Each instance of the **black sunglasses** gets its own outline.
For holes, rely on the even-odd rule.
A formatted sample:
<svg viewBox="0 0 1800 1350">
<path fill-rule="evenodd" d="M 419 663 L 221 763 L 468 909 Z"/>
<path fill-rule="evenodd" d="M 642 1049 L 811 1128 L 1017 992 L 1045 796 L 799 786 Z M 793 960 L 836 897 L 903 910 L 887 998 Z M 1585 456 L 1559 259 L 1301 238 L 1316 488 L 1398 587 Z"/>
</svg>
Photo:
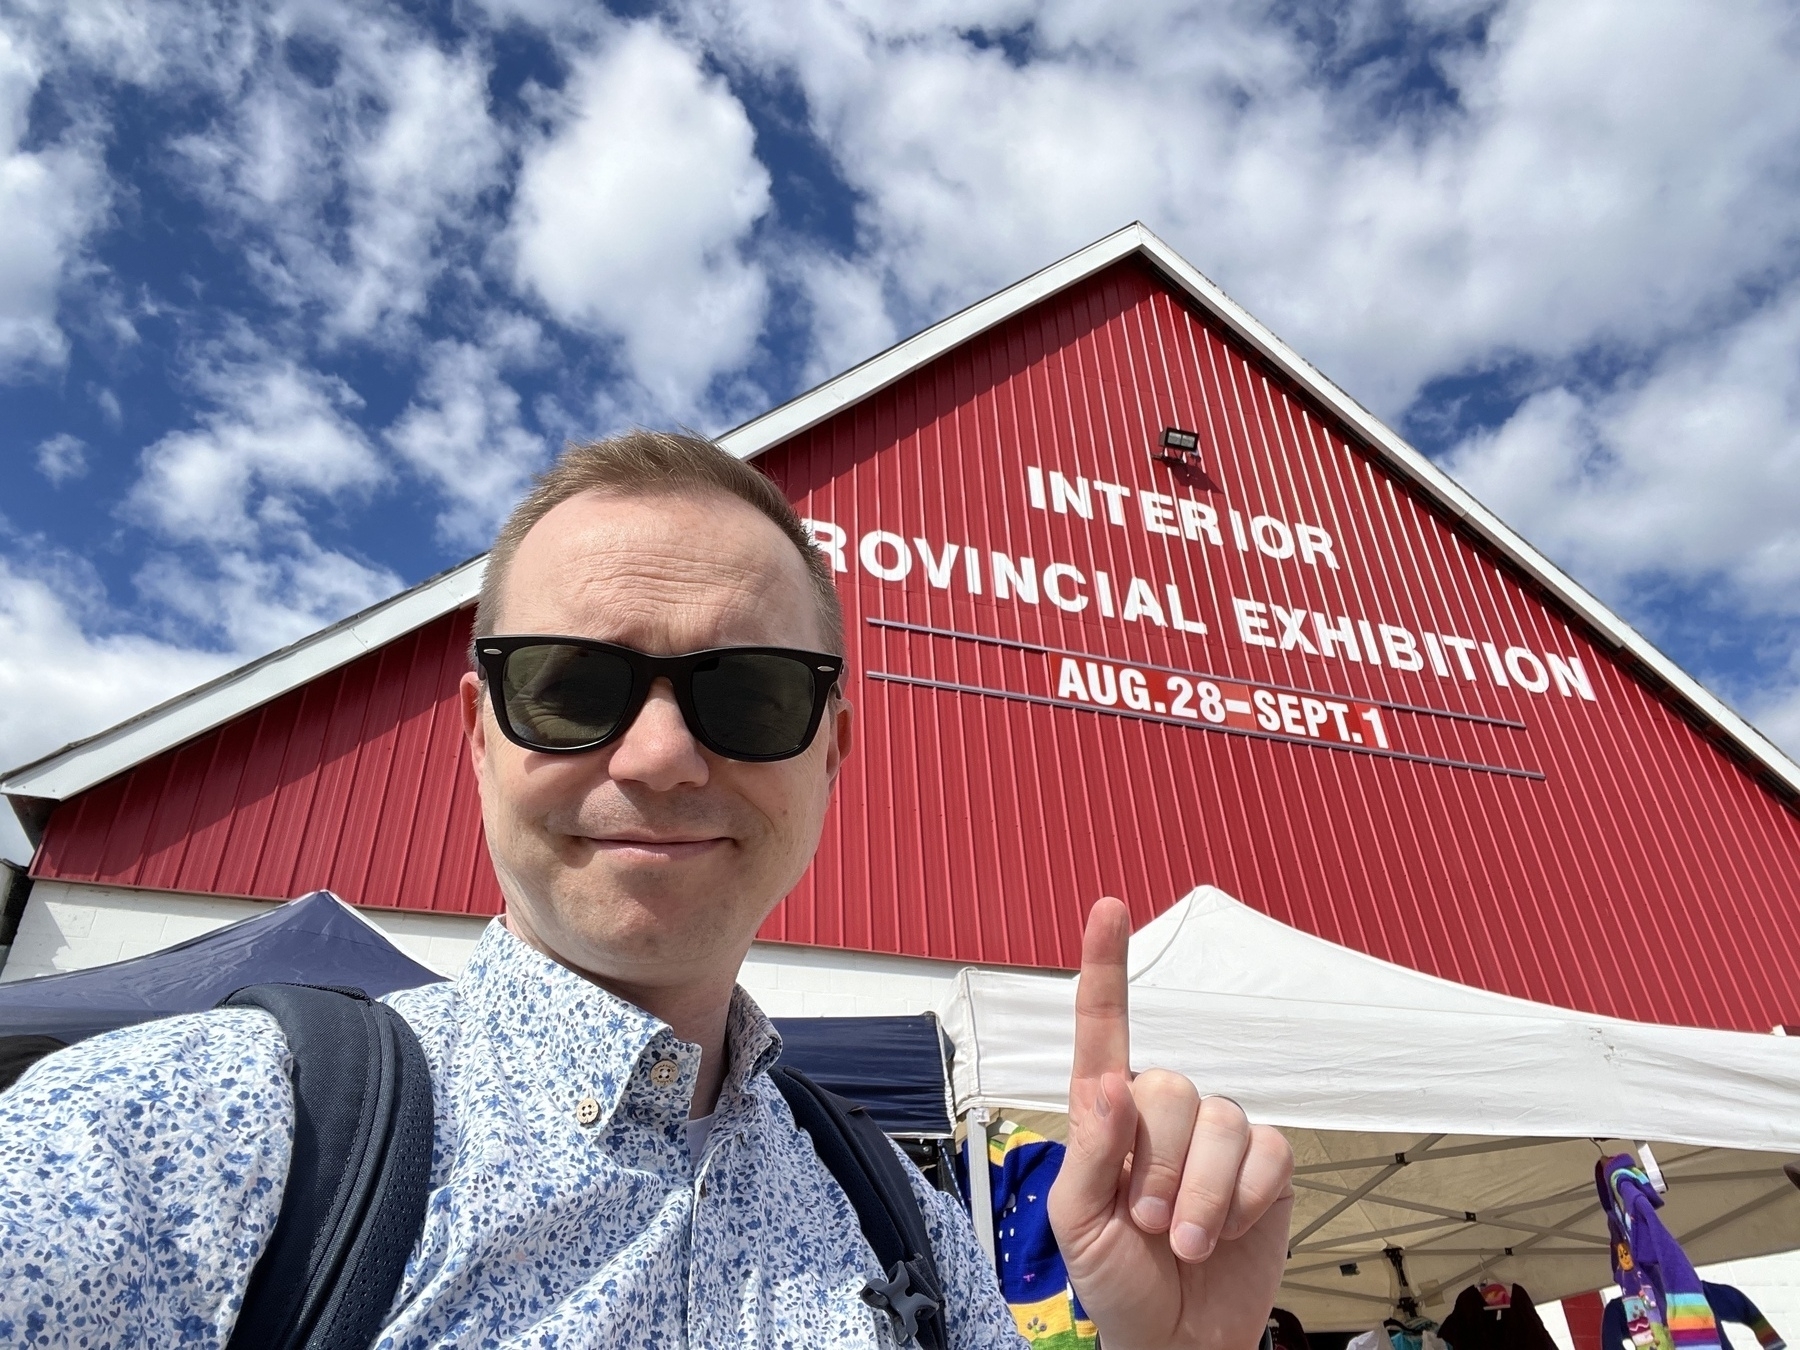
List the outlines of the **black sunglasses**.
<svg viewBox="0 0 1800 1350">
<path fill-rule="evenodd" d="M 774 647 L 726 647 L 669 656 L 654 656 L 626 647 L 576 636 L 519 635 L 476 638 L 472 651 L 488 685 L 501 733 L 518 746 L 543 753 L 579 753 L 602 747 L 622 735 L 638 715 L 656 678 L 668 677 L 690 733 L 707 749 L 732 760 L 762 762 L 796 757 L 811 744 L 844 663 L 840 656 Z"/>
</svg>

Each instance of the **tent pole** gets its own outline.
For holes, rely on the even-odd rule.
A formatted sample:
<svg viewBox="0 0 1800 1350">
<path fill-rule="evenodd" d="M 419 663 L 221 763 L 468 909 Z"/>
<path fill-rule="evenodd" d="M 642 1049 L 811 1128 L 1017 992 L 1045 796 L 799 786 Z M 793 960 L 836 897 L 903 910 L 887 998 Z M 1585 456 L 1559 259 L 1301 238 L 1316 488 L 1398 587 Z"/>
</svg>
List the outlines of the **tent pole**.
<svg viewBox="0 0 1800 1350">
<path fill-rule="evenodd" d="M 987 1114 L 984 1108 L 977 1106 L 970 1109 L 965 1115 L 967 1147 L 968 1151 L 971 1215 L 976 1235 L 990 1262 L 997 1263 L 991 1188 L 987 1159 L 988 1155 Z"/>
</svg>

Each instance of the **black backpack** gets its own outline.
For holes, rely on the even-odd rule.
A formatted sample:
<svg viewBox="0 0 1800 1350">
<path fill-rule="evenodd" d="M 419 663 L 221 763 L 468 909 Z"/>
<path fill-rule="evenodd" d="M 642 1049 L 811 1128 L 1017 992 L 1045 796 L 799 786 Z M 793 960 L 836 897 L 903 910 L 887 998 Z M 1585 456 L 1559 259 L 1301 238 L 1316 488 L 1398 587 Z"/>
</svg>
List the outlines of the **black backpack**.
<svg viewBox="0 0 1800 1350">
<path fill-rule="evenodd" d="M 271 1242 L 255 1266 L 228 1350 L 368 1350 L 380 1329 L 424 1221 L 433 1143 L 433 1090 L 425 1057 L 414 1032 L 398 1013 L 354 990 L 265 983 L 237 991 L 220 1005 L 262 1007 L 280 1022 L 293 1062 L 295 1133 L 287 1187 Z M 926 1350 L 947 1350 L 941 1287 L 921 1207 L 893 1147 L 865 1109 L 821 1089 L 796 1068 L 778 1065 L 769 1073 L 826 1166 L 848 1197 L 887 1277 L 870 1281 L 862 1296 Z"/>
</svg>

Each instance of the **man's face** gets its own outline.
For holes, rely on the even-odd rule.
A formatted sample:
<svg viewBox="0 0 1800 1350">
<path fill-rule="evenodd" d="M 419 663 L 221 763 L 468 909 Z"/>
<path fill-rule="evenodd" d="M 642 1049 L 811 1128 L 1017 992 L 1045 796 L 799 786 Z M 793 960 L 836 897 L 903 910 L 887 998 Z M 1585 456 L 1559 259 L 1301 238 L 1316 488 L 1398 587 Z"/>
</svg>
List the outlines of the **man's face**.
<svg viewBox="0 0 1800 1350">
<path fill-rule="evenodd" d="M 478 778 L 487 837 L 515 933 L 569 966 L 622 988 L 659 988 L 733 978 L 757 926 L 800 878 L 815 851 L 834 779 L 850 745 L 851 709 L 834 699 L 811 747 L 798 757 L 770 764 L 726 760 L 699 745 L 688 730 L 667 680 L 657 680 L 637 718 L 620 738 L 597 750 L 565 756 L 532 752 L 503 739 L 478 677 L 468 673 L 461 684 L 464 724 Z M 809 574 L 790 541 L 753 507 L 723 493 L 696 499 L 587 493 L 558 504 L 523 539 L 506 579 L 496 631 L 586 636 L 662 655 L 737 644 L 819 649 L 825 647 Z"/>
</svg>

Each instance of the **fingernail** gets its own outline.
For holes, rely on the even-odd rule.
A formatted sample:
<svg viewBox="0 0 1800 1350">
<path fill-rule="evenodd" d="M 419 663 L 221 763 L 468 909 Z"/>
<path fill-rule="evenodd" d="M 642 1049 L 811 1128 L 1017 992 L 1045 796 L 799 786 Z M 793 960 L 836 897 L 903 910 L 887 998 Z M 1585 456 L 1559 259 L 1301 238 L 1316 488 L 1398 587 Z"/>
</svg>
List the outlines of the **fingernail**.
<svg viewBox="0 0 1800 1350">
<path fill-rule="evenodd" d="M 1215 1242 L 1203 1227 L 1190 1222 L 1184 1222 L 1175 1226 L 1170 1239 L 1176 1254 L 1182 1259 L 1193 1262 L 1204 1260 L 1212 1251 Z"/>
<path fill-rule="evenodd" d="M 1131 1209 L 1135 1221 L 1142 1228 L 1152 1231 L 1160 1231 L 1167 1227 L 1171 1213 L 1171 1206 L 1168 1201 L 1159 1197 L 1147 1195 L 1140 1198 Z"/>
<path fill-rule="evenodd" d="M 1106 1089 L 1106 1085 L 1103 1079 L 1095 1095 L 1093 1107 L 1095 1115 L 1099 1118 L 1104 1119 L 1110 1116 L 1111 1108 Z"/>
</svg>

